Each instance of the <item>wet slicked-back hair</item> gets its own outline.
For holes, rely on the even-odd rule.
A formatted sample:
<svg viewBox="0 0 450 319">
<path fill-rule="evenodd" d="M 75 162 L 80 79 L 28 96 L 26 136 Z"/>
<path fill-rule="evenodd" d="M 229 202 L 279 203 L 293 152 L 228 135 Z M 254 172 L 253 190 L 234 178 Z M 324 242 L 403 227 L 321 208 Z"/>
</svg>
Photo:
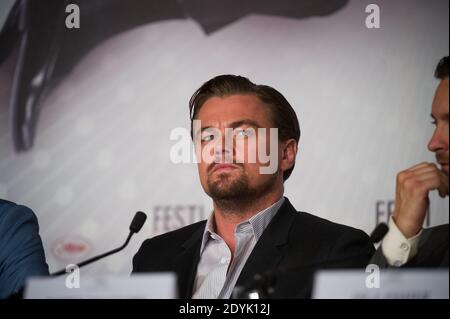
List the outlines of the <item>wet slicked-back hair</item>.
<svg viewBox="0 0 450 319">
<path fill-rule="evenodd" d="M 221 98 L 237 94 L 247 94 L 254 95 L 260 99 L 269 111 L 273 127 L 278 128 L 278 137 L 280 141 L 285 141 L 289 139 L 295 139 L 298 144 L 301 135 L 299 122 L 296 114 L 293 108 L 280 92 L 270 86 L 262 85 L 257 85 L 251 82 L 248 78 L 234 75 L 220 75 L 204 83 L 192 96 L 189 102 L 189 107 L 191 123 L 191 135 L 192 137 L 193 121 L 197 116 L 199 111 L 206 101 L 213 97 L 219 97 Z M 290 169 L 285 171 L 283 176 L 285 181 L 292 174 L 295 164 Z"/>
</svg>

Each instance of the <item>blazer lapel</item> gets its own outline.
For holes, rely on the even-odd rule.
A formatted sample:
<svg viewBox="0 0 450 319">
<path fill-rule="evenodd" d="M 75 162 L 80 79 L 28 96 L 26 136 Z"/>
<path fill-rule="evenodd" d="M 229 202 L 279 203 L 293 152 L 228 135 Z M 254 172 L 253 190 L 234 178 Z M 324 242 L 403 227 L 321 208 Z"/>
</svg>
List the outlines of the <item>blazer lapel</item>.
<svg viewBox="0 0 450 319">
<path fill-rule="evenodd" d="M 255 274 L 263 275 L 275 270 L 280 262 L 283 256 L 282 248 L 287 242 L 293 220 L 297 212 L 286 197 L 285 201 L 258 241 L 254 248 L 245 265 L 236 284 L 236 287 L 246 286 L 255 280 Z"/>
<path fill-rule="evenodd" d="M 179 298 L 183 298 L 187 299 L 191 297 L 198 264 L 200 259 L 200 250 L 202 238 L 203 233 L 206 222 L 201 224 L 204 227 L 199 227 L 194 233 L 182 246 L 182 250 L 179 254 L 174 257 L 174 263 L 173 267 L 175 270 L 178 277 L 178 284 Z"/>
</svg>

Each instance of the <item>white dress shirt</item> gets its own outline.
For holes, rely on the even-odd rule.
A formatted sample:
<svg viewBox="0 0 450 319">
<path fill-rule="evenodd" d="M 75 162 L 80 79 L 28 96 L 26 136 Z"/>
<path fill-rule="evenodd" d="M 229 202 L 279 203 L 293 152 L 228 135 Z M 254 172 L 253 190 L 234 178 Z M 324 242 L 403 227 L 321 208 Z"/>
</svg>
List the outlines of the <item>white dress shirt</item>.
<svg viewBox="0 0 450 319">
<path fill-rule="evenodd" d="M 422 233 L 422 229 L 418 234 L 410 238 L 406 238 L 401 232 L 398 228 L 391 216 L 389 223 L 389 230 L 383 240 L 381 245 L 383 254 L 387 261 L 390 266 L 399 267 L 405 264 L 413 258 L 417 253 L 419 240 Z"/>
<path fill-rule="evenodd" d="M 227 299 L 231 297 L 234 287 L 247 260 L 260 237 L 284 202 L 284 196 L 274 204 L 253 216 L 248 220 L 237 225 L 235 231 L 236 248 L 232 262 L 232 254 L 229 248 L 223 239 L 215 232 L 214 213 L 208 219 L 203 236 L 200 253 L 200 259 L 197 270 L 192 298 L 197 299 L 213 298 L 214 299 Z"/>
</svg>

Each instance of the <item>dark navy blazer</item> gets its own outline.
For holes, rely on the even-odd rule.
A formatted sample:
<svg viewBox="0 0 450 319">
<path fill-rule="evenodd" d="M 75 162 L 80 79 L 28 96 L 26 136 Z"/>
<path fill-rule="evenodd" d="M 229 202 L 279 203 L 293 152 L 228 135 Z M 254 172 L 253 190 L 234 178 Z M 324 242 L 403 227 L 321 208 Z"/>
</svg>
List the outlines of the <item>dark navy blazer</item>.
<svg viewBox="0 0 450 319">
<path fill-rule="evenodd" d="M 46 262 L 41 239 L 39 235 L 39 228 L 37 219 L 34 213 L 27 207 L 23 206 L 4 200 L 0 199 L 0 298 L 6 298 L 19 292 L 24 285 L 27 278 L 31 276 L 37 276 L 48 275 L 48 266 Z"/>
</svg>

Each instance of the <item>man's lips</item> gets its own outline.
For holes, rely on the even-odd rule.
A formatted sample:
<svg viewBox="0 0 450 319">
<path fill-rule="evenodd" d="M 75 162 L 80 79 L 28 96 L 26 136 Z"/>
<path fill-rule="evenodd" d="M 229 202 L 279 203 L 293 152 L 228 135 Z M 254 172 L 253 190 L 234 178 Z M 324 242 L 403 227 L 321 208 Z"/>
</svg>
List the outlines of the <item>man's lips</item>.
<svg viewBox="0 0 450 319">
<path fill-rule="evenodd" d="M 222 171 L 237 169 L 238 167 L 236 165 L 230 164 L 215 164 L 212 170 L 213 172 Z"/>
<path fill-rule="evenodd" d="M 438 163 L 441 167 L 441 171 L 448 175 L 449 164 L 448 162 L 440 161 Z"/>
</svg>

